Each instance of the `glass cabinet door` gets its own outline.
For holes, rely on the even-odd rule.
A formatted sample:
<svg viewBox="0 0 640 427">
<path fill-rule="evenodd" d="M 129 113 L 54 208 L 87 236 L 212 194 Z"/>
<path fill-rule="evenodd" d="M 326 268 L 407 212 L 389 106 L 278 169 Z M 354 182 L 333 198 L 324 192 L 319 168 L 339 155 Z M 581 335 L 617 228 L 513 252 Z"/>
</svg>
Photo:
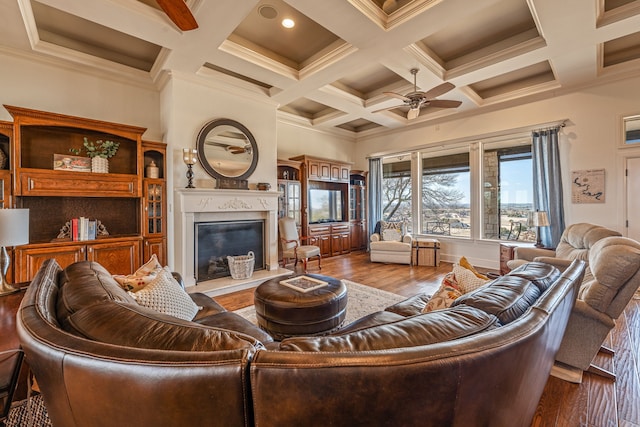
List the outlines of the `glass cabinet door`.
<svg viewBox="0 0 640 427">
<path fill-rule="evenodd" d="M 146 203 L 147 225 L 147 234 L 158 234 L 164 232 L 163 227 L 163 183 L 147 182 L 146 187 L 147 202 Z"/>
<path fill-rule="evenodd" d="M 300 225 L 301 203 L 301 187 L 299 182 L 289 182 L 288 185 L 288 198 L 287 202 L 288 208 L 288 216 L 292 218 L 296 221 L 296 224 Z"/>
</svg>

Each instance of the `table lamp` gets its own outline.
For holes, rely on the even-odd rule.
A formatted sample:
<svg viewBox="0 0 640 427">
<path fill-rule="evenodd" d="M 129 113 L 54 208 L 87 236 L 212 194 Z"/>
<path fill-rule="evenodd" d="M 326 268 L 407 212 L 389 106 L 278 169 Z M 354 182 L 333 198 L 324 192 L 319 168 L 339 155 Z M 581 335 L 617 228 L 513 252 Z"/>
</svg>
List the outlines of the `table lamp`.
<svg viewBox="0 0 640 427">
<path fill-rule="evenodd" d="M 546 227 L 550 225 L 548 215 L 546 211 L 542 211 L 536 210 L 535 212 L 531 212 L 531 215 L 528 222 L 528 226 L 536 226 L 536 236 L 537 239 L 534 247 L 541 248 L 543 247 L 542 241 L 541 243 L 540 227 Z"/>
<path fill-rule="evenodd" d="M 184 188 L 195 188 L 193 184 L 194 173 L 192 169 L 193 165 L 197 163 L 197 149 L 183 148 L 183 160 L 185 164 L 186 164 L 188 168 L 186 176 L 187 176 L 188 182 L 187 186 Z"/>
<path fill-rule="evenodd" d="M 0 269 L 1 273 L 0 296 L 10 294 L 20 290 L 7 282 L 6 278 L 6 274 L 10 265 L 10 258 L 5 247 L 17 246 L 29 243 L 29 209 L 0 209 Z"/>
</svg>

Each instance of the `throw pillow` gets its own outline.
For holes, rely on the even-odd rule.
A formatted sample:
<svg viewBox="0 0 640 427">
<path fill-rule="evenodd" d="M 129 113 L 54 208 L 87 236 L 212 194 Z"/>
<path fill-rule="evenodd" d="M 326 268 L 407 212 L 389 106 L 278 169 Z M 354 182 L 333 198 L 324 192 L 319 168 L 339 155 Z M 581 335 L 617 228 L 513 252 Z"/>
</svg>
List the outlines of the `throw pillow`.
<svg viewBox="0 0 640 427">
<path fill-rule="evenodd" d="M 143 288 L 155 279 L 160 271 L 162 271 L 162 266 L 159 262 L 156 255 L 154 253 L 148 261 L 131 275 L 114 275 L 113 277 L 125 291 L 136 291 Z"/>
<path fill-rule="evenodd" d="M 192 320 L 200 309 L 186 292 L 173 277 L 169 268 L 164 266 L 157 275 L 157 277 L 140 290 L 133 292 L 129 291 L 129 294 L 142 306 L 153 309 L 161 313 L 169 315 L 185 320 Z"/>
<path fill-rule="evenodd" d="M 441 285 L 428 302 L 422 312 L 425 313 L 436 310 L 447 308 L 459 297 L 462 296 L 462 292 L 460 291 L 459 286 L 452 271 L 443 278 Z"/>
<path fill-rule="evenodd" d="M 464 257 L 461 257 L 459 261 L 459 265 L 471 271 L 479 278 L 484 280 L 488 280 L 490 279 L 486 276 L 478 272 L 470 262 L 463 256 Z"/>
<path fill-rule="evenodd" d="M 480 279 L 470 270 L 463 267 L 458 264 L 454 264 L 453 271 L 455 278 L 458 283 L 463 294 L 468 293 L 477 289 L 490 281 L 488 280 Z"/>
<path fill-rule="evenodd" d="M 403 222 L 393 222 L 381 221 L 381 237 L 383 241 L 402 241 L 403 231 Z"/>
</svg>

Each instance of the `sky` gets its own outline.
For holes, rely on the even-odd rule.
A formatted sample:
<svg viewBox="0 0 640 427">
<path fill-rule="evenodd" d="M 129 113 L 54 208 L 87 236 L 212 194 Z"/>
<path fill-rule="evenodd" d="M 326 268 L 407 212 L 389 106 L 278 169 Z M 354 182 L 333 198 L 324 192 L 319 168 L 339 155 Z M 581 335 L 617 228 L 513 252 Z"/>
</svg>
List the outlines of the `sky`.
<svg viewBox="0 0 640 427">
<path fill-rule="evenodd" d="M 520 160 L 516 161 L 503 162 L 501 166 L 501 203 L 516 203 L 521 204 L 528 203 L 533 204 L 533 188 L 531 168 L 531 160 Z M 464 204 L 470 204 L 470 173 L 464 173 L 458 175 L 457 189 L 462 192 L 465 196 L 460 202 Z"/>
</svg>

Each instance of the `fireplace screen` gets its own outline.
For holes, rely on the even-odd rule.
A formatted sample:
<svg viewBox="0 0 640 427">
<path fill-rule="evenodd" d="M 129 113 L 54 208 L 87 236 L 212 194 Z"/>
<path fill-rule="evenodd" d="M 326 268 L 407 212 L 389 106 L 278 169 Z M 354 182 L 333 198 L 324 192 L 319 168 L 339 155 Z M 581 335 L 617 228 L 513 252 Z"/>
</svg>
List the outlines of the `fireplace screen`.
<svg viewBox="0 0 640 427">
<path fill-rule="evenodd" d="M 195 249 L 196 257 L 195 271 L 196 275 L 196 282 L 201 282 L 231 275 L 228 266 L 227 256 L 247 255 L 248 251 L 253 251 L 255 256 L 255 263 L 254 270 L 264 269 L 264 220 L 245 220 L 243 221 L 229 221 L 201 222 L 195 224 L 196 245 Z"/>
</svg>

